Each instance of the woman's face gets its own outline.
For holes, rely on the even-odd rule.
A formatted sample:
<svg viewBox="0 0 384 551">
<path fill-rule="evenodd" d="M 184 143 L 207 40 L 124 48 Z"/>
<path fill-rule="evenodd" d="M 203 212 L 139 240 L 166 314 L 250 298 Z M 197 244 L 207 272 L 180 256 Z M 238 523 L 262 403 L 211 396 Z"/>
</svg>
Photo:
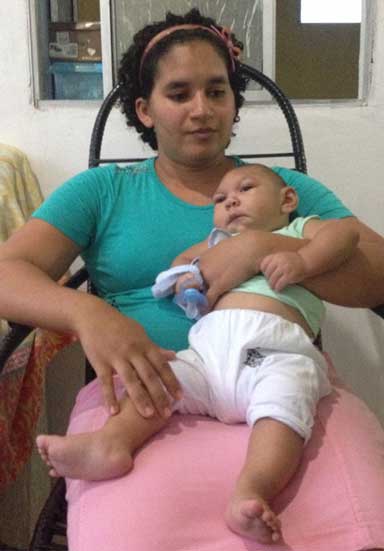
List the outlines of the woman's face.
<svg viewBox="0 0 384 551">
<path fill-rule="evenodd" d="M 224 60 L 207 41 L 193 41 L 188 43 L 173 46 L 169 52 L 159 61 L 154 87 L 149 100 L 137 99 L 136 106 L 138 116 L 145 126 L 154 128 L 157 137 L 159 157 L 187 165 L 196 165 L 221 159 L 224 155 L 224 151 L 229 142 L 235 115 L 235 107 L 234 96 L 229 82 L 227 70 Z"/>
</svg>

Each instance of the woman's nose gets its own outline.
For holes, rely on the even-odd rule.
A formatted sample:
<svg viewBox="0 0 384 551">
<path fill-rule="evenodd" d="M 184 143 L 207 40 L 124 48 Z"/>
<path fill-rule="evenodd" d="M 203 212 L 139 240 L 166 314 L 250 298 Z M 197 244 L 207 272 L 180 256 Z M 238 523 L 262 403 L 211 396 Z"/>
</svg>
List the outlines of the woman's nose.
<svg viewBox="0 0 384 551">
<path fill-rule="evenodd" d="M 209 100 L 203 92 L 197 92 L 193 98 L 193 102 L 192 115 L 196 117 L 207 116 L 211 115 L 211 110 Z"/>
</svg>

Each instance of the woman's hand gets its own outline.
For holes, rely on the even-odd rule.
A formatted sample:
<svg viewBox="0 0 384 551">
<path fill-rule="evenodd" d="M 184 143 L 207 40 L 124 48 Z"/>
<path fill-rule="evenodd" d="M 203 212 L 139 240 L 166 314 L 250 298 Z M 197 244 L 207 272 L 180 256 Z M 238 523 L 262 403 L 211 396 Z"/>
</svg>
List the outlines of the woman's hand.
<svg viewBox="0 0 384 551">
<path fill-rule="evenodd" d="M 60 286 L 55 283 L 66 271 L 81 250 L 77 245 L 58 230 L 42 220 L 31 219 L 0 248 L 0 293 L 1 317 L 25 324 L 62 332 L 70 332 L 77 335 L 88 358 L 100 379 L 106 405 L 112 414 L 119 409 L 114 390 L 112 377 L 114 372 L 118 373 L 129 395 L 139 412 L 145 417 L 154 413 L 154 407 L 162 415 L 166 415 L 169 408 L 171 397 L 178 398 L 181 388 L 168 363 L 176 355 L 172 351 L 161 349 L 150 340 L 141 326 L 133 320 L 127 318 L 102 300 L 89 294 Z"/>
<path fill-rule="evenodd" d="M 247 231 L 239 235 L 222 241 L 213 247 L 207 250 L 200 256 L 199 263 L 199 267 L 207 287 L 206 297 L 210 307 L 213 307 L 218 298 L 252 276 L 259 271 L 251 241 L 248 238 Z"/>
<path fill-rule="evenodd" d="M 284 250 L 291 251 L 298 251 L 306 241 L 258 230 L 246 230 L 240 234 L 222 241 L 205 252 L 200 257 L 199 266 L 208 287 L 206 295 L 211 308 L 221 295 L 229 291 L 260 272 L 262 259 L 266 256 L 275 252 Z"/>
<path fill-rule="evenodd" d="M 87 305 L 81 307 L 75 321 L 75 329 L 86 355 L 93 367 L 101 384 L 104 399 L 110 413 L 114 414 L 118 412 L 119 408 L 113 385 L 113 376 L 115 372 L 119 375 L 129 396 L 140 414 L 147 418 L 155 413 L 155 408 L 161 416 L 166 417 L 170 416 L 171 412 L 170 406 L 171 398 L 180 399 L 181 395 L 181 388 L 168 362 L 176 357 L 174 352 L 160 348 L 149 339 L 144 330 L 137 322 L 124 316 L 105 302 L 95 297 L 86 296 Z"/>
</svg>

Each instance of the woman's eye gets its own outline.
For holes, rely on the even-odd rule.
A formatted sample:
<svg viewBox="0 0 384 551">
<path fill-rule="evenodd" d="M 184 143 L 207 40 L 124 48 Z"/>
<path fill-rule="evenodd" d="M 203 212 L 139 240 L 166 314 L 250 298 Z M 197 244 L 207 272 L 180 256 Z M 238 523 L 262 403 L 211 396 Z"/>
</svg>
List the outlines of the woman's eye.
<svg viewBox="0 0 384 551">
<path fill-rule="evenodd" d="M 220 89 L 209 90 L 208 95 L 211 97 L 216 98 L 224 96 L 226 90 Z"/>
<path fill-rule="evenodd" d="M 173 94 L 169 96 L 172 101 L 181 102 L 181 101 L 185 101 L 187 99 L 187 95 L 185 92 L 181 92 L 179 93 Z"/>
</svg>

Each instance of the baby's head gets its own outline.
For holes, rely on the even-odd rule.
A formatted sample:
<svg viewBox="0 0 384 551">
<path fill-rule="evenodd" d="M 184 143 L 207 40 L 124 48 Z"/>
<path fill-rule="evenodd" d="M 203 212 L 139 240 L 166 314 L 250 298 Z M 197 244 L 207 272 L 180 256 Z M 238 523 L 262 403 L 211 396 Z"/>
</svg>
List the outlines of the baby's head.
<svg viewBox="0 0 384 551">
<path fill-rule="evenodd" d="M 290 213 L 294 211 L 298 203 L 298 199 L 294 189 L 286 185 L 278 175 L 266 166 L 257 164 L 238 167 L 228 172 L 221 181 L 213 197 L 213 201 L 215 205 L 214 214 L 214 223 L 216 227 L 224 229 L 232 233 L 237 233 L 249 228 L 270 231 L 278 229 L 288 224 Z"/>
</svg>

